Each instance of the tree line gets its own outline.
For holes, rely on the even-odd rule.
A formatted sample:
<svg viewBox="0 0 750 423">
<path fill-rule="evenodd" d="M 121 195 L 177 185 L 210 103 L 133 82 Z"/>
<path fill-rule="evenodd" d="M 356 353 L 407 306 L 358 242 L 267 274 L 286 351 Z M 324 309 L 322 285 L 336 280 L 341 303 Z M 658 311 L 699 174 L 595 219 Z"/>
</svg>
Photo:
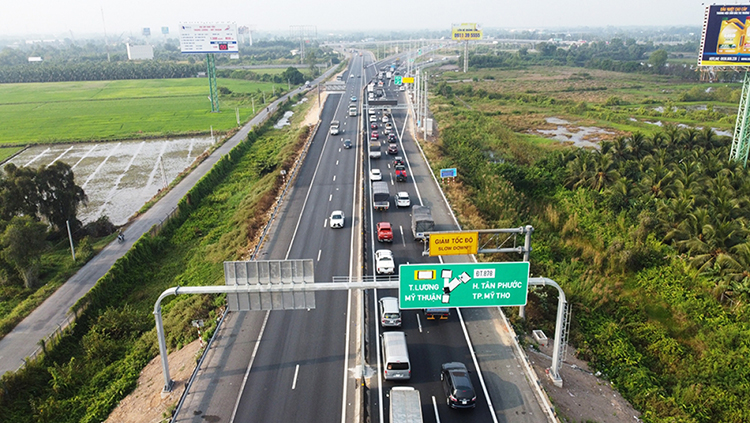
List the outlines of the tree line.
<svg viewBox="0 0 750 423">
<path fill-rule="evenodd" d="M 200 72 L 206 72 L 205 64 L 191 64 L 155 61 L 146 61 L 144 62 L 102 62 L 80 63 L 37 63 L 30 65 L 0 66 L 0 83 L 19 83 L 42 82 L 117 80 L 124 79 L 154 79 L 195 77 Z"/>
<path fill-rule="evenodd" d="M 4 175 L 0 175 L 0 285 L 11 284 L 21 284 L 30 289 L 38 282 L 40 258 L 48 246 L 48 240 L 63 235 L 70 224 L 70 231 L 76 231 L 81 227 L 81 223 L 77 218 L 77 208 L 87 200 L 83 189 L 75 184 L 73 171 L 70 166 L 62 162 L 56 162 L 51 165 L 37 169 L 18 167 L 11 163 L 7 164 L 4 169 Z"/>
</svg>

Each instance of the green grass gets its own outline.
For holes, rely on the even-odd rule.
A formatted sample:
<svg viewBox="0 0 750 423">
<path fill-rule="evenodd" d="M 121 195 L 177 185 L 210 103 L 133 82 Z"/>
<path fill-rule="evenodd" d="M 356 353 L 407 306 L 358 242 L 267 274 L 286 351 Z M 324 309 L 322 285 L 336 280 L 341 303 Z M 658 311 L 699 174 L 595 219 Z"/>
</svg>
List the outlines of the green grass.
<svg viewBox="0 0 750 423">
<path fill-rule="evenodd" d="M 23 147 L 6 147 L 4 148 L 0 148 L 0 163 L 4 162 L 4 161 L 23 149 Z"/>
<path fill-rule="evenodd" d="M 211 113 L 208 97 L 208 79 L 199 78 L 185 79 L 135 80 L 46 83 L 0 85 L 0 145 L 23 145 L 31 143 L 47 143 L 140 138 L 209 132 L 212 125 L 215 131 L 226 131 L 236 126 L 235 107 L 239 107 L 242 120 L 253 114 L 251 95 L 255 96 L 256 111 L 260 108 L 262 97 L 258 91 L 265 92 L 267 101 L 271 96 L 273 83 L 223 79 L 218 79 L 218 85 L 229 88 L 233 94 L 220 97 L 220 113 Z M 276 94 L 281 86 L 276 83 Z"/>
</svg>

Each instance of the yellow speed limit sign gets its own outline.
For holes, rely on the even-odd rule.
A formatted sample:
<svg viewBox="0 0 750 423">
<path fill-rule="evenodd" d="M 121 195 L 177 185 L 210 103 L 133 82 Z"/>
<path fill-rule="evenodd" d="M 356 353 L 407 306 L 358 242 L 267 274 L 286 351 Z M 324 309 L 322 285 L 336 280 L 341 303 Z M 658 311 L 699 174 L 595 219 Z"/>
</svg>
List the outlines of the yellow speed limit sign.
<svg viewBox="0 0 750 423">
<path fill-rule="evenodd" d="M 476 254 L 478 249 L 478 232 L 454 232 L 452 233 L 431 233 L 429 237 L 429 256 L 453 255 Z"/>
<path fill-rule="evenodd" d="M 414 83 L 414 77 L 403 77 L 402 79 L 402 83 Z"/>
</svg>

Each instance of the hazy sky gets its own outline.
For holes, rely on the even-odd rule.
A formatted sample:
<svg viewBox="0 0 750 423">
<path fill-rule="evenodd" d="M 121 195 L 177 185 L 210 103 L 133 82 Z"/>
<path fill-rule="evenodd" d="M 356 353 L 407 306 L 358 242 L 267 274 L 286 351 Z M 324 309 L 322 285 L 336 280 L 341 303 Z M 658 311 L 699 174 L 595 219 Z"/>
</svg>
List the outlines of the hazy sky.
<svg viewBox="0 0 750 423">
<path fill-rule="evenodd" d="M 449 29 L 451 23 L 476 22 L 483 27 L 526 28 L 628 26 L 702 26 L 704 3 L 696 0 L 541 0 L 534 1 L 482 0 L 455 1 L 437 0 L 371 0 L 367 1 L 319 0 L 276 0 L 270 1 L 244 0 L 0 0 L 0 35 L 47 35 L 63 36 L 70 31 L 80 34 L 103 33 L 102 9 L 108 35 L 116 37 L 122 33 L 138 35 L 143 27 L 150 27 L 152 34 L 160 34 L 161 26 L 169 26 L 171 34 L 176 35 L 178 22 L 197 21 L 234 21 L 241 25 L 253 26 L 258 31 L 288 31 L 290 25 L 316 25 L 319 36 L 335 31 L 365 30 Z M 727 0 L 726 4 L 744 4 Z"/>
</svg>

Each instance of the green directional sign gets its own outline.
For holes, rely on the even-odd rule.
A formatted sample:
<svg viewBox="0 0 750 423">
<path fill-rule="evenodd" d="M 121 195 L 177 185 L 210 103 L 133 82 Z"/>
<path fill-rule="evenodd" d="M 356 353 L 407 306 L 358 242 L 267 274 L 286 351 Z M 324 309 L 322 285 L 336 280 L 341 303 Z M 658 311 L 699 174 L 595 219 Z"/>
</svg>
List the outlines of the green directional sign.
<svg viewBox="0 0 750 423">
<path fill-rule="evenodd" d="M 401 75 L 397 75 L 395 76 L 394 77 L 394 84 L 397 85 L 402 85 L 402 77 Z"/>
<path fill-rule="evenodd" d="M 400 286 L 399 290 L 400 308 L 407 309 L 461 307 L 521 306 L 526 304 L 529 273 L 529 262 L 525 262 L 444 264 L 437 263 L 431 264 L 399 265 Z"/>
</svg>

